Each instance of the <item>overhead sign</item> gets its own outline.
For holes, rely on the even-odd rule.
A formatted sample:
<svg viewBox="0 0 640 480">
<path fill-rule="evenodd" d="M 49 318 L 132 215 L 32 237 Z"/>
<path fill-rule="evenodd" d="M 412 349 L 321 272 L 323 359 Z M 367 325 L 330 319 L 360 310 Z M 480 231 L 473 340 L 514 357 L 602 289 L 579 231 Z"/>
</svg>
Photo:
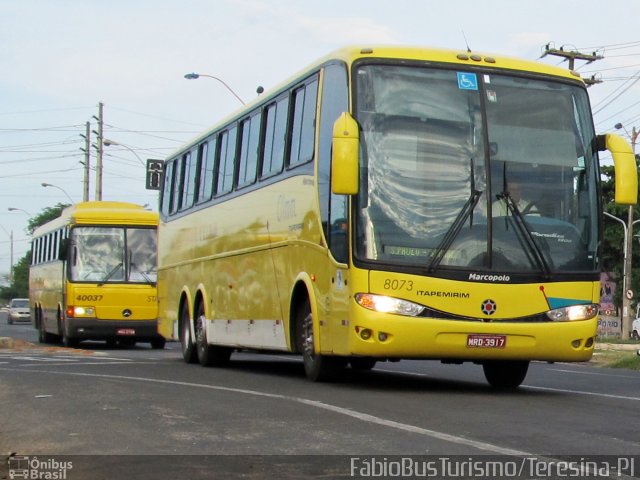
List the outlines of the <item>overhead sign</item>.
<svg viewBox="0 0 640 480">
<path fill-rule="evenodd" d="M 151 190 L 160 190 L 161 186 L 162 175 L 164 162 L 161 160 L 151 159 L 147 159 L 146 180 L 146 189 Z"/>
</svg>

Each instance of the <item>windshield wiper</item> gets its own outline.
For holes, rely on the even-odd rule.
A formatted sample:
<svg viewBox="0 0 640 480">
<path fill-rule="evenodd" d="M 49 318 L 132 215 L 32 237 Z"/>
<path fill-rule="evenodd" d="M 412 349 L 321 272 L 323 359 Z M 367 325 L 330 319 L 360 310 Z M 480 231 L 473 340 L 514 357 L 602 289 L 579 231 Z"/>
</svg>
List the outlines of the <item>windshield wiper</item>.
<svg viewBox="0 0 640 480">
<path fill-rule="evenodd" d="M 144 279 L 146 283 L 152 284 L 156 283 L 143 271 L 139 268 L 138 268 L 136 264 L 132 262 L 130 262 L 130 269 L 131 271 L 129 277 L 130 282 L 131 280 L 131 272 L 135 271 L 139 273 Z"/>
<path fill-rule="evenodd" d="M 529 252 L 532 255 L 541 271 L 548 276 L 551 274 L 551 269 L 542 251 L 536 242 L 533 236 L 528 228 L 524 217 L 513 200 L 508 191 L 504 191 L 497 195 L 497 199 L 505 201 L 508 210 L 512 215 L 516 228 L 524 239 Z"/>
<path fill-rule="evenodd" d="M 447 231 L 442 240 L 432 254 L 429 262 L 428 271 L 433 272 L 438 266 L 446 253 L 462 228 L 467 218 L 472 218 L 473 212 L 479 201 L 482 192 L 472 189 L 471 195 L 454 220 L 451 226 Z"/>
<path fill-rule="evenodd" d="M 115 266 L 104 278 L 101 282 L 98 283 L 98 286 L 101 286 L 109 280 L 118 270 L 119 269 L 123 267 L 123 263 L 121 262 Z"/>
</svg>

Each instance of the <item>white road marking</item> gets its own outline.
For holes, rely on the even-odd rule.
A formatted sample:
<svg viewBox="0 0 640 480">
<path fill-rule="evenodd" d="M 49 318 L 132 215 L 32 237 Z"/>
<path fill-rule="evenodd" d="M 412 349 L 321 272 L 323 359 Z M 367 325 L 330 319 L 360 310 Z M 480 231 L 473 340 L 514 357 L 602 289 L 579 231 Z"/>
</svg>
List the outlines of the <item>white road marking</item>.
<svg viewBox="0 0 640 480">
<path fill-rule="evenodd" d="M 602 393 L 567 389 L 561 389 L 549 387 L 543 387 L 523 384 L 521 388 L 531 389 L 535 390 L 555 392 L 575 394 L 580 395 L 584 395 L 623 400 L 640 401 L 640 397 L 635 397 Z M 397 370 L 379 369 L 377 370 L 389 373 L 393 373 L 402 375 L 433 378 L 431 377 L 433 376 L 414 372 L 409 372 Z"/>
<path fill-rule="evenodd" d="M 37 370 L 24 370 L 26 371 L 59 375 L 68 375 L 125 380 L 147 383 L 154 383 L 215 390 L 293 402 L 310 406 L 353 418 L 365 422 L 446 441 L 460 445 L 470 446 L 477 449 L 502 455 L 532 456 L 532 453 L 500 446 L 485 442 L 478 441 L 438 431 L 382 418 L 362 412 L 314 400 L 304 398 L 237 388 L 160 379 L 103 374 L 97 374 L 77 372 Z M 0 368 L 0 370 L 11 371 L 18 371 L 13 369 Z"/>
</svg>

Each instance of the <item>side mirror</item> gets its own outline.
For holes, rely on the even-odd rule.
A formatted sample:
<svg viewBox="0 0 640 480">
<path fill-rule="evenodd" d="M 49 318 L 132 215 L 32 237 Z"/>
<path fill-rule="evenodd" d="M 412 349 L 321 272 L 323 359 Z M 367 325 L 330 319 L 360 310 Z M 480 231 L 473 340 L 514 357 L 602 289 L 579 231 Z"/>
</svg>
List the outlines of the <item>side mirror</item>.
<svg viewBox="0 0 640 480">
<path fill-rule="evenodd" d="M 634 205 L 637 203 L 638 188 L 637 169 L 636 158 L 629 144 L 620 136 L 613 134 L 598 135 L 598 149 L 601 151 L 607 149 L 612 155 L 614 164 L 615 176 L 615 203 L 619 204 Z"/>
<path fill-rule="evenodd" d="M 355 119 L 347 112 L 343 112 L 336 121 L 333 128 L 332 171 L 331 185 L 333 194 L 352 195 L 357 194 L 359 189 L 359 126 Z"/>
</svg>

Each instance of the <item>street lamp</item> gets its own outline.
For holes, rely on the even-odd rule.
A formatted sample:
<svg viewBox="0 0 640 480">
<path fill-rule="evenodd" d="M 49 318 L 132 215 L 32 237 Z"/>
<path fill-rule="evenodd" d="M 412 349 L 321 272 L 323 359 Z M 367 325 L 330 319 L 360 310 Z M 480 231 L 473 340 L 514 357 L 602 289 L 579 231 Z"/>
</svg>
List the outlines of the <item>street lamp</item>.
<svg viewBox="0 0 640 480">
<path fill-rule="evenodd" d="M 58 186 L 51 184 L 43 182 L 41 185 L 43 187 L 51 187 L 56 188 L 63 192 L 71 202 L 73 204 L 75 203 L 73 199 L 71 197 L 65 190 Z"/>
<path fill-rule="evenodd" d="M 207 77 L 216 80 L 226 87 L 228 91 L 232 93 L 244 106 L 245 103 L 239 95 L 225 82 L 221 79 L 217 77 L 210 75 L 204 74 L 200 74 L 194 72 L 190 73 L 184 74 L 184 78 L 190 80 L 197 79 L 201 77 Z"/>
<path fill-rule="evenodd" d="M 10 243 L 10 269 L 8 278 L 11 285 L 13 284 L 14 259 L 14 245 L 13 230 L 9 231 L 7 231 L 5 227 L 1 225 L 0 226 L 4 232 L 8 235 Z"/>
<path fill-rule="evenodd" d="M 12 207 L 8 207 L 8 211 L 19 211 L 24 213 L 30 216 L 31 215 L 30 212 L 27 211 L 23 209 L 19 208 Z"/>
<path fill-rule="evenodd" d="M 622 299 L 623 303 L 621 339 L 625 340 L 630 338 L 630 306 L 634 293 L 631 288 L 632 282 L 632 246 L 633 234 L 632 236 L 634 222 L 633 217 L 633 206 L 629 204 L 627 223 L 625 226 L 625 240 L 624 263 L 624 290 Z M 629 137 L 631 141 L 632 150 L 635 158 L 635 147 L 637 138 L 639 134 L 634 125 L 630 134 L 622 123 L 617 123 L 613 126 L 617 129 L 623 129 Z"/>
<path fill-rule="evenodd" d="M 146 164 L 145 163 L 142 159 L 135 151 L 135 150 L 127 145 L 111 140 L 107 139 L 103 139 L 103 145 L 106 146 L 120 146 L 128 150 L 135 155 L 139 162 L 146 168 Z"/>
</svg>

